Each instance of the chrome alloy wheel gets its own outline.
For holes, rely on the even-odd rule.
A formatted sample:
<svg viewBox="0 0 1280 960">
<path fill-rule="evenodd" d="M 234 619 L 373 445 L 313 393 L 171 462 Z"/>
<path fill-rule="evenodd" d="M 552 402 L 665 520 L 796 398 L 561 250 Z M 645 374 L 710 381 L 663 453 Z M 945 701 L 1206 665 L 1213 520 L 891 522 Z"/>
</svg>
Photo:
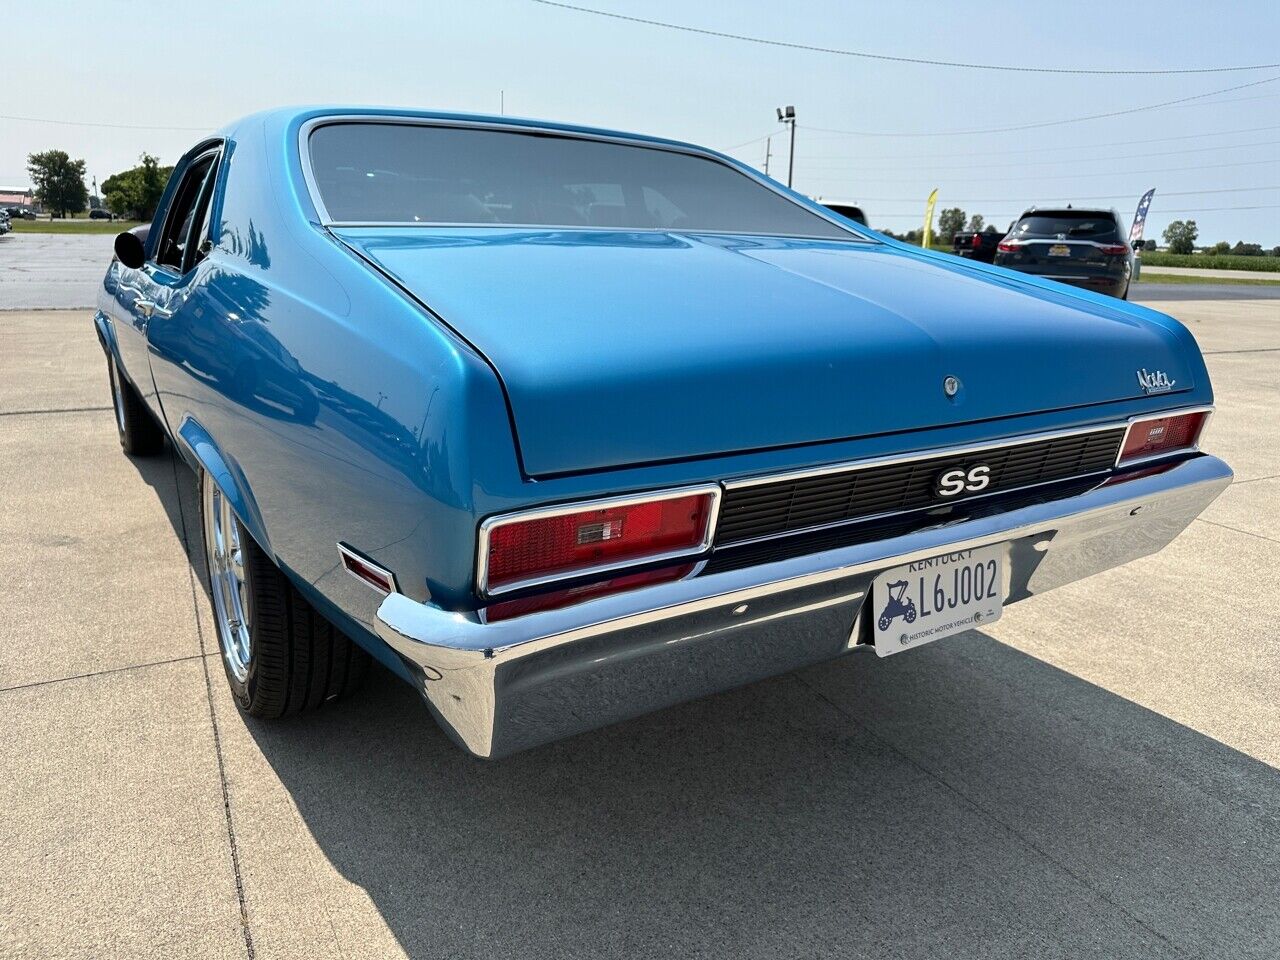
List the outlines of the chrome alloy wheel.
<svg viewBox="0 0 1280 960">
<path fill-rule="evenodd" d="M 205 473 L 202 484 L 204 538 L 217 631 L 223 656 L 229 670 L 238 682 L 245 683 L 251 656 L 251 607 L 244 566 L 245 552 L 242 547 L 239 525 L 229 502 L 209 476 Z"/>
</svg>

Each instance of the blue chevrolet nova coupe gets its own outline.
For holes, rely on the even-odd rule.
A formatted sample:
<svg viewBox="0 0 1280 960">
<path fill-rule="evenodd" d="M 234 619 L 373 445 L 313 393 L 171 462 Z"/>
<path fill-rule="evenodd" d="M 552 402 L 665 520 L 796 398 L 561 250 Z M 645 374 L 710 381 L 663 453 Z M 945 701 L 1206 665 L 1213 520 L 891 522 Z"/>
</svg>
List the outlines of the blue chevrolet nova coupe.
<svg viewBox="0 0 1280 960">
<path fill-rule="evenodd" d="M 236 700 L 247 713 L 271 719 L 317 705 L 352 690 L 373 658 L 420 690 L 440 726 L 473 755 L 492 757 L 870 646 L 882 657 L 997 620 L 1006 605 L 1161 549 L 1231 481 L 1230 468 L 1198 448 L 1213 396 L 1197 344 L 1179 323 L 1152 310 L 901 244 L 852 224 L 732 159 L 690 144 L 566 125 L 435 113 L 331 107 L 252 115 L 197 145 L 177 164 L 152 226 L 119 237 L 94 321 L 107 359 L 121 444 L 133 456 L 159 452 L 167 438 L 199 476 L 203 534 L 222 661 Z"/>
</svg>

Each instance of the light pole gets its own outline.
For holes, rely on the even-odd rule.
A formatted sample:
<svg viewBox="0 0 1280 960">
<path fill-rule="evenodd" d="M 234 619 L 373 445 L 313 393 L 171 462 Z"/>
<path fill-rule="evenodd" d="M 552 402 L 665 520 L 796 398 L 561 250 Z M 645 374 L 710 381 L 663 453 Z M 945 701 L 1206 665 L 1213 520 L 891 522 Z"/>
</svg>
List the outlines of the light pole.
<svg viewBox="0 0 1280 960">
<path fill-rule="evenodd" d="M 789 126 L 790 130 L 790 141 L 787 185 L 790 189 L 792 183 L 794 162 L 795 130 L 796 115 L 794 106 L 790 105 L 777 108 L 777 118 L 779 122 Z"/>
</svg>

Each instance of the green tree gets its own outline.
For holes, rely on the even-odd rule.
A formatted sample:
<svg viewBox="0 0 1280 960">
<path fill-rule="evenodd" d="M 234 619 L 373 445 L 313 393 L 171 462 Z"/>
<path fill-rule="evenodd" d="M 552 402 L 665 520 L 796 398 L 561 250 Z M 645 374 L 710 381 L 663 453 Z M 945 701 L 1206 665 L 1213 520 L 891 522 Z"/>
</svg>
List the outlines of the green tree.
<svg viewBox="0 0 1280 960">
<path fill-rule="evenodd" d="M 1220 241 L 1208 250 L 1207 252 L 1214 255 L 1225 255 L 1231 253 L 1231 245 L 1225 241 Z"/>
<path fill-rule="evenodd" d="M 957 207 L 945 209 L 939 214 L 937 238 L 945 244 L 950 244 L 956 233 L 964 229 L 966 218 L 965 211 Z"/>
<path fill-rule="evenodd" d="M 72 160 L 66 152 L 61 150 L 49 150 L 41 153 L 29 154 L 27 162 L 27 169 L 35 188 L 36 196 L 48 211 L 62 217 L 85 210 L 88 198 L 88 191 L 84 182 L 86 167 L 84 159 Z"/>
<path fill-rule="evenodd" d="M 985 225 L 985 218 L 979 214 L 974 214 L 969 220 L 967 230 L 975 232 L 982 232 Z"/>
<path fill-rule="evenodd" d="M 1196 240 L 1198 236 L 1198 229 L 1195 220 L 1174 220 L 1164 229 L 1163 238 L 1168 246 L 1169 252 L 1176 254 L 1189 254 L 1194 252 Z"/>
<path fill-rule="evenodd" d="M 152 220 L 173 168 L 159 166 L 158 158 L 143 152 L 139 165 L 108 177 L 101 185 L 103 197 L 108 209 L 120 216 L 141 220 Z"/>
</svg>

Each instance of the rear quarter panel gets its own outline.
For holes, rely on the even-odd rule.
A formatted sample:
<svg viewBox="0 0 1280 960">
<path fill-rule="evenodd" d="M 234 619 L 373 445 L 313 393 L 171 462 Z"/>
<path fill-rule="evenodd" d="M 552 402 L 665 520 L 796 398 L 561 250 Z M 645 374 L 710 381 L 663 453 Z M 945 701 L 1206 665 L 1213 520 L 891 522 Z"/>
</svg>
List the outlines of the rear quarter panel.
<svg viewBox="0 0 1280 960">
<path fill-rule="evenodd" d="M 464 600 L 470 574 L 441 572 L 431 558 L 472 555 L 477 448 L 486 473 L 516 469 L 510 442 L 475 444 L 474 438 L 510 435 L 502 395 L 488 368 L 463 345 L 299 214 L 282 158 L 271 153 L 263 119 L 237 129 L 224 177 L 216 248 L 197 270 L 186 305 L 169 322 L 152 325 L 151 363 L 168 427 L 190 460 L 213 455 L 222 461 L 245 506 L 241 518 L 289 576 L 335 620 L 377 653 L 390 656 L 370 630 L 378 596 L 340 568 L 336 542 L 345 541 L 396 572 L 402 593 L 448 605 Z M 197 455 L 184 438 L 205 435 L 211 448 Z"/>
</svg>

